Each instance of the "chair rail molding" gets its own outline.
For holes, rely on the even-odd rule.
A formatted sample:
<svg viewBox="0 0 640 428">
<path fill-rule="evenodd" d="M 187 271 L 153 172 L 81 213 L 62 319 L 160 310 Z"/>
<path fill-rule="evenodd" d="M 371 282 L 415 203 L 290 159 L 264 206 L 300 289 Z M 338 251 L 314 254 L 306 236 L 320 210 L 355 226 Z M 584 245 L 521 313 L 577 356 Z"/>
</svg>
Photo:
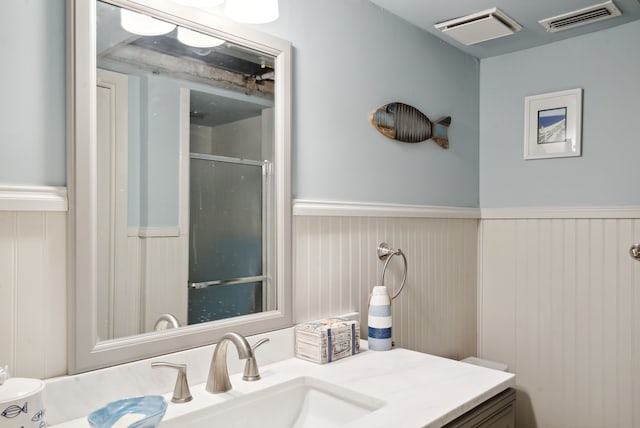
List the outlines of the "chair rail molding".
<svg viewBox="0 0 640 428">
<path fill-rule="evenodd" d="M 481 219 L 515 219 L 519 218 L 536 219 L 554 219 L 567 218 L 578 219 L 582 218 L 623 219 L 640 218 L 640 206 L 636 205 L 624 205 L 620 206 L 571 206 L 513 207 L 481 208 Z"/>
<path fill-rule="evenodd" d="M 480 218 L 480 208 L 419 205 L 340 201 L 296 199 L 293 204 L 293 216 L 335 216 L 358 217 L 400 217 L 423 218 L 459 218 L 476 219 Z"/>
<path fill-rule="evenodd" d="M 6 186 L 0 186 L 0 211 L 45 211 L 64 212 L 68 211 L 68 200 L 66 187 L 44 186 Z"/>
</svg>

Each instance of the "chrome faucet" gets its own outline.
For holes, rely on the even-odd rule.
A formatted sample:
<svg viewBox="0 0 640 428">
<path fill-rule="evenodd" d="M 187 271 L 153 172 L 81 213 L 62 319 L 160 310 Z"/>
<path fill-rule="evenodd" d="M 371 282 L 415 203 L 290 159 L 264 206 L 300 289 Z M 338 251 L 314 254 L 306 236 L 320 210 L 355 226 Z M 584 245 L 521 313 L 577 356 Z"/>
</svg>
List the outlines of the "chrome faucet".
<svg viewBox="0 0 640 428">
<path fill-rule="evenodd" d="M 239 358 L 247 360 L 244 371 L 243 380 L 248 381 L 255 381 L 260 379 L 260 375 L 253 351 L 259 346 L 269 340 L 266 338 L 261 340 L 252 348 L 247 341 L 245 337 L 237 333 L 231 332 L 223 335 L 216 346 L 211 363 L 206 386 L 206 390 L 211 393 L 219 393 L 229 391 L 232 387 L 228 373 L 226 356 L 228 343 L 231 342 L 236 346 Z"/>
</svg>

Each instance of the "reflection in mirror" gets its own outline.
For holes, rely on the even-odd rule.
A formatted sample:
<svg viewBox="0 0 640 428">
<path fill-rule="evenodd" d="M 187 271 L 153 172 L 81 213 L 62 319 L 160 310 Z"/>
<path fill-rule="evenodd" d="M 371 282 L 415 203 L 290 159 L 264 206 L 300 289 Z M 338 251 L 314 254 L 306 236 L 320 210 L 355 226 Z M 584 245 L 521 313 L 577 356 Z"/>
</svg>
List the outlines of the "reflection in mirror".
<svg viewBox="0 0 640 428">
<path fill-rule="evenodd" d="M 291 259 L 290 133 L 291 43 L 216 16 L 171 2 L 151 0 L 67 0 L 69 13 L 70 135 L 68 158 L 70 327 L 68 370 L 71 374 L 216 342 L 228 330 L 249 335 L 292 326 Z M 131 27 L 131 14 L 123 25 L 120 7 L 152 17 L 153 30 Z"/>
<path fill-rule="evenodd" d="M 270 176 L 272 154 L 273 110 L 267 106 L 243 101 L 233 102 L 227 98 L 191 90 L 190 179 L 189 278 L 188 324 L 192 324 L 259 312 L 269 307 L 267 297 L 273 293 L 269 288 L 270 268 L 267 261 L 269 238 L 268 227 L 273 216 L 268 209 L 270 196 L 273 192 Z M 215 115 L 216 105 L 221 105 L 225 114 Z M 233 116 L 233 120 L 226 120 L 224 116 Z"/>
<path fill-rule="evenodd" d="M 275 269 L 268 255 L 274 252 L 273 182 L 270 166 L 273 162 L 274 124 L 274 56 L 158 20 L 151 21 L 153 28 L 137 29 L 138 21 L 148 25 L 151 18 L 99 1 L 96 8 L 97 36 L 96 62 L 97 66 L 98 214 L 98 336 L 102 340 L 154 331 L 163 317 L 175 319 L 178 325 L 188 325 L 256 313 L 275 309 L 275 289 L 271 273 Z"/>
</svg>

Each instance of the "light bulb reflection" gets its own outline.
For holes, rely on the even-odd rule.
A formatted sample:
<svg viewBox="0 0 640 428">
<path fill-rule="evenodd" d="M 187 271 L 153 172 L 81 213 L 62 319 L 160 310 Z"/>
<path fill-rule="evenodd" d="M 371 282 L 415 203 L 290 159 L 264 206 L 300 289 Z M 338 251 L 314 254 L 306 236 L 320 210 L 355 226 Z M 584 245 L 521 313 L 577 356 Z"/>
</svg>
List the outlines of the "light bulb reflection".
<svg viewBox="0 0 640 428">
<path fill-rule="evenodd" d="M 135 12 L 125 9 L 121 9 L 121 24 L 122 28 L 131 33 L 146 36 L 156 36 L 166 34 L 173 30 L 176 26 L 172 24 Z"/>
<path fill-rule="evenodd" d="M 182 27 L 178 27 L 177 34 L 177 39 L 182 43 L 189 46 L 200 48 L 208 48 L 218 46 L 223 44 L 225 41 L 208 35 L 187 29 Z"/>
</svg>

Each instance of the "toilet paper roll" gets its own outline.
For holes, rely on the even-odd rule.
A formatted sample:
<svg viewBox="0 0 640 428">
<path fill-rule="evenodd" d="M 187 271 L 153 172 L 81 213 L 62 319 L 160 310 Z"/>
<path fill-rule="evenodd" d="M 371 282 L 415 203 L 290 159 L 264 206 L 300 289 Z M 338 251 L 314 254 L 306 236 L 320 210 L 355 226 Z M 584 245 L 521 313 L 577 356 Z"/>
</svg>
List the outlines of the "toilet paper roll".
<svg viewBox="0 0 640 428">
<path fill-rule="evenodd" d="M 43 393 L 45 388 L 45 383 L 39 379 L 23 378 L 10 378 L 3 383 L 0 387 L 0 428 L 41 428 L 46 427 Z"/>
</svg>

